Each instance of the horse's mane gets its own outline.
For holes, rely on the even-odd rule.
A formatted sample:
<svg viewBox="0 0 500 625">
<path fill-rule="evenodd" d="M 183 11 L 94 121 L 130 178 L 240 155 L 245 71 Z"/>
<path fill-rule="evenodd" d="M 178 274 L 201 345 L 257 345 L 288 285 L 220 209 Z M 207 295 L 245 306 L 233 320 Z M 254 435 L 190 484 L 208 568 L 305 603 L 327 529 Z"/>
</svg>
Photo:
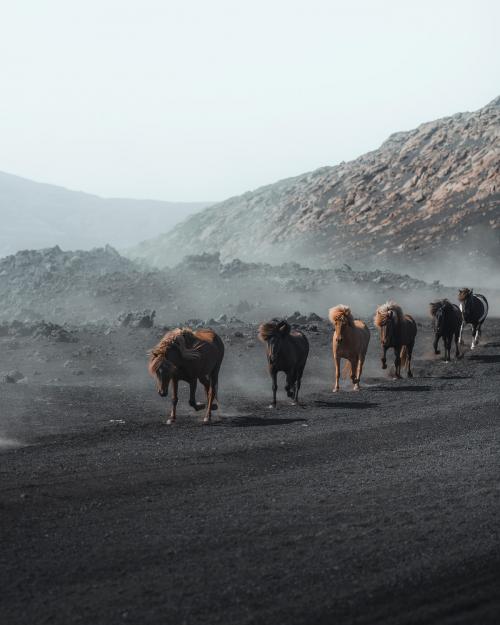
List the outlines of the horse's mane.
<svg viewBox="0 0 500 625">
<path fill-rule="evenodd" d="M 349 326 L 354 326 L 354 319 L 349 306 L 343 305 L 342 304 L 336 306 L 329 309 L 329 314 L 328 314 L 330 322 L 333 324 L 343 318 L 345 318 Z"/>
<path fill-rule="evenodd" d="M 466 287 L 459 289 L 458 296 L 458 300 L 462 302 L 466 301 L 473 293 L 473 290 Z"/>
<path fill-rule="evenodd" d="M 191 348 L 196 341 L 212 342 L 215 337 L 215 333 L 209 329 L 202 329 L 194 331 L 188 327 L 176 328 L 166 333 L 155 347 L 150 350 L 149 355 L 150 357 L 148 367 L 149 372 L 154 375 L 161 363 L 165 358 L 168 351 L 174 344 L 178 344 L 179 338 L 183 337 L 185 344 Z"/>
<path fill-rule="evenodd" d="M 447 308 L 451 306 L 451 304 L 448 299 L 444 299 L 438 300 L 429 304 L 429 308 L 430 314 L 431 316 L 435 316 L 435 315 L 440 308 Z"/>
<path fill-rule="evenodd" d="M 402 309 L 396 302 L 392 301 L 387 301 L 386 303 L 378 307 L 375 314 L 374 318 L 374 322 L 376 326 L 380 327 L 384 324 L 386 320 L 388 315 L 391 311 L 395 313 L 400 323 L 403 319 L 403 313 Z"/>
<path fill-rule="evenodd" d="M 278 335 L 284 336 L 290 334 L 291 328 L 290 324 L 284 319 L 276 319 L 260 324 L 258 332 L 258 336 L 260 340 L 264 342 L 273 336 Z"/>
</svg>

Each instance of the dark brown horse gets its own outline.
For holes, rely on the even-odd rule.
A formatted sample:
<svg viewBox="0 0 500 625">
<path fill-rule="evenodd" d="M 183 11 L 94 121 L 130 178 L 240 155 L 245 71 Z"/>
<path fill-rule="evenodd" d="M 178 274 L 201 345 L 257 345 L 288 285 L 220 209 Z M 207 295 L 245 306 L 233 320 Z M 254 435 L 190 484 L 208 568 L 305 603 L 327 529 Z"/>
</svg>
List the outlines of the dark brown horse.
<svg viewBox="0 0 500 625">
<path fill-rule="evenodd" d="M 194 331 L 189 328 L 176 328 L 166 334 L 156 346 L 151 350 L 148 369 L 156 381 L 158 393 L 163 397 L 168 396 L 168 386 L 172 381 L 172 407 L 170 417 L 166 423 L 173 424 L 176 419 L 176 409 L 178 401 L 178 382 L 182 380 L 188 382 L 190 386 L 190 395 L 189 404 L 197 410 L 204 407 L 196 403 L 195 398 L 197 379 L 204 385 L 207 399 L 204 423 L 209 423 L 211 419 L 211 411 L 217 408 L 214 402 L 217 392 L 219 370 L 224 356 L 224 345 L 220 337 L 210 329 L 202 329 Z"/>
<path fill-rule="evenodd" d="M 438 348 L 439 339 L 442 338 L 444 346 L 444 361 L 447 362 L 451 359 L 451 345 L 453 337 L 455 341 L 455 355 L 457 359 L 460 358 L 459 343 L 459 339 L 462 321 L 462 314 L 458 306 L 449 302 L 446 298 L 435 302 L 430 303 L 430 314 L 433 319 L 433 323 L 435 335 L 433 344 L 435 355 L 441 354 Z"/>
<path fill-rule="evenodd" d="M 298 397 L 303 373 L 309 351 L 309 342 L 305 335 L 297 330 L 292 330 L 290 324 L 285 320 L 274 319 L 260 325 L 258 336 L 261 341 L 267 343 L 267 355 L 269 370 L 272 380 L 273 400 L 271 408 L 276 408 L 277 375 L 280 370 L 286 373 L 286 390 L 288 397 L 292 398 L 294 403 L 298 403 Z"/>
<path fill-rule="evenodd" d="M 401 365 L 407 366 L 407 376 L 410 378 L 414 376 L 411 370 L 411 361 L 412 353 L 417 332 L 417 326 L 415 321 L 410 315 L 404 314 L 400 306 L 394 302 L 390 301 L 377 308 L 374 320 L 375 325 L 379 328 L 381 343 L 383 352 L 381 360 L 383 369 L 387 369 L 386 358 L 386 353 L 389 348 L 393 348 L 395 353 L 395 378 L 401 378 Z"/>
</svg>

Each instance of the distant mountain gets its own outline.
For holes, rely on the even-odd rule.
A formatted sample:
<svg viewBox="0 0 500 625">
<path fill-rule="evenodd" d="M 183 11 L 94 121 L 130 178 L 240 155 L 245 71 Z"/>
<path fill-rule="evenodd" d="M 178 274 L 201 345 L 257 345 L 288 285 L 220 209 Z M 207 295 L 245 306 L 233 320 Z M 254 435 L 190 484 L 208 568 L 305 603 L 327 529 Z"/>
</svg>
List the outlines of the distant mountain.
<svg viewBox="0 0 500 625">
<path fill-rule="evenodd" d="M 500 97 L 476 112 L 460 114 L 423 124 L 413 131 L 395 133 L 378 149 L 350 162 L 324 168 L 272 184 L 216 204 L 190 217 L 169 232 L 137 246 L 129 253 L 134 257 L 144 258 L 156 265 L 175 264 L 184 254 L 220 251 L 223 259 L 237 257 L 247 261 L 258 260 L 275 261 L 300 260 L 309 265 L 344 261 L 375 265 L 391 260 L 420 261 L 449 250 L 483 253 L 487 241 L 490 252 L 498 254 L 500 238 Z"/>
<path fill-rule="evenodd" d="M 160 232 L 164 232 L 189 215 L 206 207 L 210 203 L 184 203 L 114 198 L 107 199 L 86 193 L 73 191 L 57 186 L 35 182 L 24 178 L 0 172 L 0 257 L 14 253 L 21 249 L 44 248 L 58 245 L 65 249 L 88 249 L 109 243 L 118 248 L 129 247 Z"/>
</svg>

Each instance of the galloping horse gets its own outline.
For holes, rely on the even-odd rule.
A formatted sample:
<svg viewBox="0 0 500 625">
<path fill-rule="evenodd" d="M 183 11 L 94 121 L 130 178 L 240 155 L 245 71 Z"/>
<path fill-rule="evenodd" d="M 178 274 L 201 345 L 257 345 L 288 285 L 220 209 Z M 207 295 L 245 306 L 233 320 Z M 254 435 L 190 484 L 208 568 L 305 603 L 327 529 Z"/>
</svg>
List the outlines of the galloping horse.
<svg viewBox="0 0 500 625">
<path fill-rule="evenodd" d="M 350 370 L 350 376 L 355 390 L 359 390 L 359 384 L 363 366 L 370 338 L 370 332 L 367 326 L 363 321 L 354 319 L 349 307 L 344 305 L 339 305 L 329 309 L 329 318 L 335 329 L 332 341 L 333 357 L 336 369 L 334 392 L 339 391 L 340 366 L 341 357 L 347 359 L 346 370 Z"/>
<path fill-rule="evenodd" d="M 442 337 L 444 346 L 444 359 L 446 363 L 450 360 L 451 344 L 453 336 L 455 340 L 455 355 L 457 359 L 460 358 L 459 343 L 459 338 L 462 319 L 462 315 L 458 306 L 449 302 L 446 298 L 435 302 L 430 303 L 430 314 L 433 319 L 435 336 L 433 344 L 435 355 L 440 354 L 438 347 L 439 338 Z"/>
<path fill-rule="evenodd" d="M 220 337 L 213 331 L 209 329 L 202 329 L 194 331 L 189 328 L 176 328 L 166 334 L 156 346 L 151 350 L 148 368 L 149 372 L 156 380 L 158 393 L 163 397 L 168 396 L 168 386 L 172 381 L 172 407 L 170 417 L 166 423 L 173 424 L 176 420 L 176 409 L 178 401 L 178 384 L 180 380 L 188 382 L 190 386 L 190 395 L 189 404 L 197 410 L 204 407 L 196 403 L 195 398 L 197 379 L 204 385 L 207 397 L 206 410 L 203 422 L 208 424 L 211 420 L 211 411 L 218 407 L 213 403 L 217 396 L 218 376 L 224 353 L 224 345 Z"/>
<path fill-rule="evenodd" d="M 488 314 L 489 307 L 488 302 L 485 296 L 479 293 L 474 294 L 472 289 L 466 288 L 461 288 L 458 294 L 459 306 L 462 313 L 462 322 L 460 330 L 460 343 L 463 345 L 462 335 L 465 325 L 472 324 L 472 340 L 471 349 L 475 349 L 479 341 L 481 334 L 481 328 Z"/>
<path fill-rule="evenodd" d="M 374 320 L 375 325 L 379 328 L 381 343 L 383 351 L 381 360 L 383 369 L 387 369 L 386 357 L 386 353 L 389 348 L 394 348 L 395 356 L 395 374 L 396 378 L 401 378 L 401 365 L 407 366 L 407 376 L 410 378 L 414 376 L 411 370 L 411 361 L 412 353 L 417 332 L 417 326 L 415 321 L 410 315 L 404 314 L 400 306 L 393 301 L 389 301 L 377 308 Z"/>
<path fill-rule="evenodd" d="M 298 403 L 298 397 L 301 384 L 301 380 L 309 351 L 309 342 L 305 335 L 297 330 L 292 330 L 290 324 L 284 319 L 273 319 L 269 322 L 263 323 L 259 326 L 258 336 L 261 341 L 267 343 L 267 357 L 269 370 L 272 380 L 273 401 L 271 407 L 276 409 L 277 375 L 280 370 L 286 373 L 286 390 L 288 397 L 292 398 L 294 403 Z"/>
</svg>

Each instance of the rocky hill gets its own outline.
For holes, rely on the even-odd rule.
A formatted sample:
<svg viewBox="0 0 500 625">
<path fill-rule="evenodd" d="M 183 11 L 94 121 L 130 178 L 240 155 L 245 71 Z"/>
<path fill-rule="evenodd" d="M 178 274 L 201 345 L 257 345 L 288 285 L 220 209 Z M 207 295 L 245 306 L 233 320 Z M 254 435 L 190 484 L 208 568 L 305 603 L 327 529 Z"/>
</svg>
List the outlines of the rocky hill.
<svg viewBox="0 0 500 625">
<path fill-rule="evenodd" d="M 167 233 L 140 245 L 131 251 L 131 256 L 143 258 L 158 266 L 177 263 L 184 254 L 221 251 L 223 258 L 276 261 L 305 259 L 306 264 L 327 265 L 338 260 L 374 266 L 396 259 L 415 262 L 446 251 L 461 249 L 465 242 L 468 251 L 485 252 L 485 239 L 489 248 L 500 245 L 500 97 L 478 111 L 458 114 L 421 125 L 417 129 L 392 135 L 380 148 L 353 161 L 284 180 L 217 204 L 190 217 Z"/>
<path fill-rule="evenodd" d="M 95 195 L 69 190 L 62 187 L 40 183 L 0 171 L 0 256 L 14 253 L 21 249 L 42 248 L 58 245 L 66 249 L 88 249 L 109 243 L 118 248 L 131 246 L 146 238 L 167 230 L 192 213 L 207 207 L 208 203 L 186 203 L 99 197 Z"/>
</svg>

